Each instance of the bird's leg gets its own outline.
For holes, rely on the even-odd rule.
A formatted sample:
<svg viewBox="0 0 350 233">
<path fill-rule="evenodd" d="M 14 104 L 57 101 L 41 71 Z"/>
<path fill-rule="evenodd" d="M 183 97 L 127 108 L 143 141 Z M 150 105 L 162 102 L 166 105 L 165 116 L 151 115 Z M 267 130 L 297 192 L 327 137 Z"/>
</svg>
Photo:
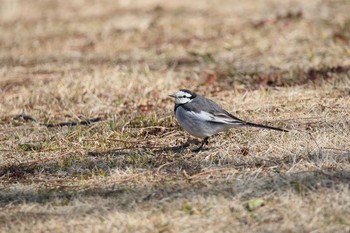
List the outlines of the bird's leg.
<svg viewBox="0 0 350 233">
<path fill-rule="evenodd" d="M 198 152 L 203 148 L 204 144 L 208 145 L 208 141 L 209 137 L 205 137 L 202 142 L 201 145 L 197 148 L 191 151 L 195 152 Z"/>
</svg>

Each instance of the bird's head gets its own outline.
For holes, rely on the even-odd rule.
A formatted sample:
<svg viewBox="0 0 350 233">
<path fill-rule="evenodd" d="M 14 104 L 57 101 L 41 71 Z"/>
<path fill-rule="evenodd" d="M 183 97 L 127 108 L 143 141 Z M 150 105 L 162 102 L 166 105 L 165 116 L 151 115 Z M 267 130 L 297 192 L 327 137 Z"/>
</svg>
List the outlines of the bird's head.
<svg viewBox="0 0 350 233">
<path fill-rule="evenodd" d="M 191 102 L 197 95 L 189 90 L 185 89 L 180 89 L 180 90 L 169 96 L 173 97 L 175 101 L 175 104 L 185 104 Z"/>
</svg>

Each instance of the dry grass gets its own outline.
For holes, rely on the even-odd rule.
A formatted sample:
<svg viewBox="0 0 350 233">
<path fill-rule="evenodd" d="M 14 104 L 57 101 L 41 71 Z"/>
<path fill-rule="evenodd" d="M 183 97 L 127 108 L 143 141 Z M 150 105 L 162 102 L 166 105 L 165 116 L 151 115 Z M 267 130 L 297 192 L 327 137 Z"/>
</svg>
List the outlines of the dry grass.
<svg viewBox="0 0 350 233">
<path fill-rule="evenodd" d="M 187 1 L 166 2 L 156 1 L 58 1 L 0 0 L 0 178 L 0 232 L 277 232 L 350 232 L 350 109 L 350 27 L 349 4 L 348 0 L 316 1 L 198 1 L 191 3 Z M 219 102 L 228 110 L 243 119 L 290 129 L 290 133 L 283 134 L 259 129 L 238 129 L 219 134 L 211 139 L 208 150 L 196 154 L 189 151 L 193 144 L 181 146 L 189 136 L 179 129 L 172 115 L 173 103 L 166 95 L 182 87 L 190 88 Z M 42 124 L 82 120 L 101 116 L 102 121 L 89 125 L 47 128 Z M 37 122 L 14 118 L 23 111 L 36 118 Z"/>
</svg>

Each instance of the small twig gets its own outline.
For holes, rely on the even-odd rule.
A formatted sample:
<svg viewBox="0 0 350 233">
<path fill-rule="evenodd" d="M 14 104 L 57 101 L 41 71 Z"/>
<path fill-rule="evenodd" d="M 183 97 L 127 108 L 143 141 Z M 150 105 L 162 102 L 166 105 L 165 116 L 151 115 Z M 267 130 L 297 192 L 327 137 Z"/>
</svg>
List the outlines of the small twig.
<svg viewBox="0 0 350 233">
<path fill-rule="evenodd" d="M 187 170 L 183 170 L 183 174 L 185 178 L 189 181 L 192 179 L 191 176 L 188 175 L 186 171 Z"/>
<path fill-rule="evenodd" d="M 24 113 L 23 111 L 22 113 L 14 117 L 15 120 L 19 120 L 19 119 L 27 121 L 32 121 L 36 122 L 37 121 L 36 118 L 33 117 Z"/>
<path fill-rule="evenodd" d="M 46 123 L 40 125 L 43 125 L 49 128 L 56 127 L 70 126 L 83 125 L 88 125 L 92 123 L 101 121 L 103 119 L 100 117 L 96 117 L 98 118 L 93 118 L 80 121 L 72 122 L 68 122 L 54 123 L 50 123 L 46 124 Z"/>
<path fill-rule="evenodd" d="M 166 129 L 170 129 L 170 127 L 160 126 L 148 126 L 146 127 L 142 127 L 136 128 L 138 127 L 134 127 L 132 128 L 143 129 L 160 129 L 165 130 Z"/>
<path fill-rule="evenodd" d="M 174 163 L 175 162 L 170 162 L 166 163 L 162 165 L 157 168 L 156 174 L 159 175 L 161 169 L 165 167 Z"/>
</svg>

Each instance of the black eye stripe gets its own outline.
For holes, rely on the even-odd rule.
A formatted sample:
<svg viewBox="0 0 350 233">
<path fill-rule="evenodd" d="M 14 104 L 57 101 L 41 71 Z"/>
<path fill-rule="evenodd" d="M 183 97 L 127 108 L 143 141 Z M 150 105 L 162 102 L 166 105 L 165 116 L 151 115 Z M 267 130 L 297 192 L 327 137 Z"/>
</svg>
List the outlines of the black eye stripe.
<svg viewBox="0 0 350 233">
<path fill-rule="evenodd" d="M 180 99 L 184 98 L 191 99 L 195 98 L 195 95 L 178 95 L 176 98 Z"/>
</svg>

